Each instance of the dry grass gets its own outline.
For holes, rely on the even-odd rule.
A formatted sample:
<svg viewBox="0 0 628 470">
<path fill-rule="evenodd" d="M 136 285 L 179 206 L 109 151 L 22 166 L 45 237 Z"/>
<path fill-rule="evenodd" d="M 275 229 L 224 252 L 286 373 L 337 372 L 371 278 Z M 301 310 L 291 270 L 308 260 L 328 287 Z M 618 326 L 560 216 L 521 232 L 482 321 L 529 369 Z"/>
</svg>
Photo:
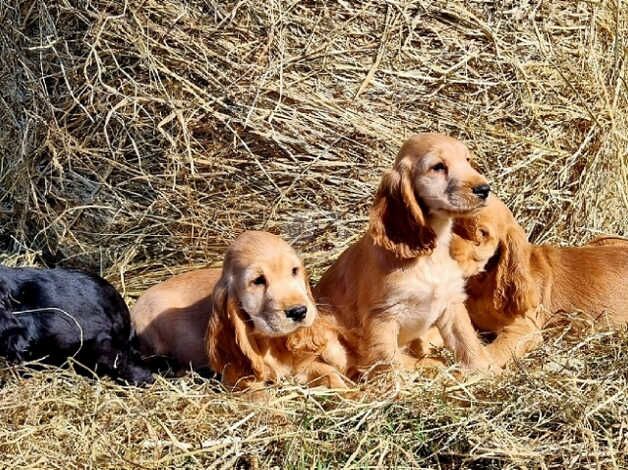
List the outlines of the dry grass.
<svg viewBox="0 0 628 470">
<path fill-rule="evenodd" d="M 4 424 L 0 431 L 0 451 L 4 464 L 17 468 L 37 467 L 70 469 L 91 466 L 99 468 L 203 468 L 209 466 L 316 468 L 417 467 L 468 468 L 624 468 L 628 463 L 628 413 L 626 407 L 628 356 L 628 333 L 592 335 L 582 340 L 567 338 L 548 343 L 501 378 L 454 385 L 444 377 L 433 379 L 403 376 L 394 382 L 364 385 L 357 396 L 350 399 L 330 392 L 287 385 L 271 390 L 268 401 L 257 402 L 220 391 L 217 384 L 190 377 L 174 381 L 161 380 L 148 390 L 120 387 L 106 381 L 93 382 L 64 371 L 37 372 L 25 379 L 6 369 L 0 373 L 5 383 L 0 390 L 0 418 Z"/>
<path fill-rule="evenodd" d="M 225 245 L 244 228 L 266 228 L 283 235 L 301 249 L 316 277 L 364 228 L 367 207 L 382 169 L 388 166 L 404 136 L 417 131 L 436 130 L 462 137 L 477 154 L 477 162 L 537 242 L 580 243 L 599 233 L 628 234 L 628 8 L 622 0 L 590 2 L 473 2 L 445 1 L 290 2 L 146 0 L 131 3 L 121 0 L 0 0 L 0 245 L 3 262 L 74 265 L 102 272 L 131 299 L 172 272 L 219 261 Z M 209 465 L 367 466 L 617 468 L 627 465 L 627 334 L 579 338 L 569 335 L 546 345 L 508 375 L 449 391 L 446 379 L 404 378 L 395 387 L 365 386 L 360 400 L 288 386 L 276 389 L 269 404 L 252 404 L 193 378 L 159 383 L 148 390 L 126 389 L 49 370 L 24 379 L 4 368 L 0 418 L 0 460 L 15 467 L 191 467 Z"/>
</svg>

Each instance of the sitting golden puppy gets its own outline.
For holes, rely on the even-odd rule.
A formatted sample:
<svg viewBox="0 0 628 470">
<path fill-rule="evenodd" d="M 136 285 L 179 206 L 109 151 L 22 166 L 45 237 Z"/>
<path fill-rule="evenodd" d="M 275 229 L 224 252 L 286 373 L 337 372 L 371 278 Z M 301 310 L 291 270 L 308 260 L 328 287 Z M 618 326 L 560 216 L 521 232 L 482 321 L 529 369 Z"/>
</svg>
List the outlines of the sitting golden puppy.
<svg viewBox="0 0 628 470">
<path fill-rule="evenodd" d="M 625 324 L 628 320 L 628 292 L 626 284 L 628 277 L 628 240 L 612 237 L 599 238 L 587 246 L 571 247 L 536 246 L 528 243 L 525 232 L 517 223 L 512 213 L 497 197 L 491 196 L 486 206 L 471 217 L 457 219 L 454 228 L 455 235 L 451 245 L 451 253 L 469 277 L 467 284 L 468 298 L 466 304 L 473 322 L 479 329 L 498 333 L 496 338 L 487 348 L 498 366 L 503 366 L 514 356 L 519 357 L 542 342 L 541 330 L 556 313 L 580 311 L 599 323 L 608 322 L 612 325 Z"/>
<path fill-rule="evenodd" d="M 312 297 L 304 268 L 295 251 L 282 239 L 269 233 L 250 231 L 243 234 L 234 241 L 225 254 L 222 274 L 213 291 L 213 306 L 207 331 L 206 344 L 212 369 L 221 374 L 224 383 L 239 388 L 253 387 L 285 377 L 293 377 L 299 382 L 325 385 L 334 388 L 345 388 L 343 376 L 350 367 L 346 339 L 335 324 L 333 317 L 319 313 Z"/>
<path fill-rule="evenodd" d="M 187 272 L 173 277 L 148 289 L 138 300 L 131 311 L 131 319 L 138 337 L 140 350 L 144 356 L 160 356 L 170 359 L 176 372 L 181 372 L 190 368 L 198 370 L 209 366 L 204 339 L 212 306 L 211 296 L 214 286 L 221 274 L 221 269 L 208 268 Z"/>
<path fill-rule="evenodd" d="M 464 305 L 465 295 L 463 274 L 457 263 L 450 257 L 449 248 L 453 218 L 458 215 L 469 213 L 483 206 L 490 190 L 485 178 L 471 167 L 469 150 L 457 139 L 437 134 L 419 134 L 407 140 L 402 147 L 392 169 L 383 176 L 370 212 L 369 228 L 362 238 L 347 249 L 323 276 L 316 289 L 319 301 L 334 308 L 344 327 L 359 329 L 364 338 L 361 342 L 359 366 L 363 369 L 376 365 L 380 368 L 401 367 L 411 369 L 419 365 L 416 358 L 409 354 L 406 346 L 414 352 L 421 349 L 420 340 L 432 326 L 437 326 L 446 344 L 467 369 L 487 369 L 491 362 L 472 325 Z"/>
</svg>

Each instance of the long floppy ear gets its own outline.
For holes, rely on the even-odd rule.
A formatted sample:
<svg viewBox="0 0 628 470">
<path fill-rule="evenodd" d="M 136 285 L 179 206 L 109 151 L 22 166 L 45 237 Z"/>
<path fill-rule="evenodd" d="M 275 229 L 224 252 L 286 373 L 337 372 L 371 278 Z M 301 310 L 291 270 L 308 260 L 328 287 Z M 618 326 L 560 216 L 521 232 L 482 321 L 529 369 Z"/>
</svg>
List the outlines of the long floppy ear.
<svg viewBox="0 0 628 470">
<path fill-rule="evenodd" d="M 522 315 L 528 310 L 536 307 L 538 303 L 538 290 L 531 272 L 530 258 L 531 254 L 530 246 L 522 229 L 517 226 L 508 229 L 504 238 L 500 240 L 499 251 L 499 259 L 497 263 L 495 277 L 496 285 L 493 296 L 493 301 L 495 309 L 509 315 Z"/>
<path fill-rule="evenodd" d="M 5 281 L 0 279 L 0 355 L 6 357 L 9 362 L 20 362 L 25 359 L 29 348 L 30 344 L 27 328 L 22 325 L 18 317 L 13 314 L 11 291 L 10 287 Z"/>
<path fill-rule="evenodd" d="M 425 216 L 415 196 L 414 190 L 407 170 L 403 169 L 397 170 L 391 170 L 384 174 L 376 194 L 375 199 L 370 211 L 370 217 L 369 232 L 375 244 L 394 253 L 399 258 L 414 258 L 423 254 L 429 254 L 435 247 L 435 233 L 426 223 Z"/>
<path fill-rule="evenodd" d="M 0 314 L 9 314 L 11 307 L 11 291 L 10 287 L 4 279 L 0 279 Z"/>
<path fill-rule="evenodd" d="M 473 241 L 477 241 L 476 230 L 477 232 L 477 225 L 476 220 L 472 217 L 459 217 L 455 218 L 452 226 L 452 230 L 453 234 L 458 236 L 466 240 Z"/>
<path fill-rule="evenodd" d="M 247 319 L 236 300 L 230 296 L 227 279 L 221 278 L 214 288 L 212 296 L 212 308 L 206 336 L 206 347 L 212 369 L 217 373 L 221 374 L 224 382 L 229 385 L 235 385 L 241 378 L 254 376 L 256 380 L 266 380 L 263 358 L 256 340 L 251 334 L 250 327 L 246 324 Z"/>
</svg>

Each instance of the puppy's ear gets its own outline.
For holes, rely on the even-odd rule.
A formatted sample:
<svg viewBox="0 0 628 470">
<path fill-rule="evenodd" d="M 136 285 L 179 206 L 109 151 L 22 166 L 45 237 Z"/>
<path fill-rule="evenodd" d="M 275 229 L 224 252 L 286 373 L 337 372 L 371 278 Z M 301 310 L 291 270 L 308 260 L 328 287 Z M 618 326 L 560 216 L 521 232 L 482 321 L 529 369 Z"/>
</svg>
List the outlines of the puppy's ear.
<svg viewBox="0 0 628 470">
<path fill-rule="evenodd" d="M 19 317 L 14 315 L 12 305 L 11 290 L 8 284 L 4 281 L 0 279 L 0 355 L 6 357 L 9 362 L 20 362 L 26 359 L 30 343 L 28 337 L 28 330 L 19 322 Z"/>
<path fill-rule="evenodd" d="M 5 280 L 0 279 L 0 314 L 5 315 L 10 313 L 11 309 L 11 290 L 9 286 Z"/>
<path fill-rule="evenodd" d="M 247 324 L 246 314 L 242 311 L 237 300 L 230 295 L 227 280 L 221 278 L 215 287 L 212 296 L 212 308 L 206 336 L 206 347 L 212 369 L 222 375 L 223 382 L 231 386 L 236 385 L 240 379 L 253 377 L 261 381 L 266 380 L 263 358 L 256 340 L 251 334 L 251 329 Z"/>
<path fill-rule="evenodd" d="M 370 211 L 370 217 L 369 232 L 375 244 L 394 253 L 399 258 L 411 258 L 430 253 L 435 247 L 435 233 L 426 223 L 425 216 L 415 196 L 414 189 L 407 170 L 402 168 L 391 170 L 384 174 L 376 194 L 375 199 Z"/>
<path fill-rule="evenodd" d="M 453 234 L 458 236 L 466 240 L 477 241 L 477 223 L 473 217 L 460 217 L 455 219 L 452 226 L 452 230 Z"/>
<path fill-rule="evenodd" d="M 499 259 L 497 263 L 495 277 L 496 286 L 494 291 L 493 300 L 495 309 L 509 315 L 522 315 L 528 310 L 536 307 L 538 303 L 538 291 L 532 275 L 530 259 L 531 251 L 524 232 L 519 226 L 513 226 L 508 229 L 504 237 L 500 240 L 499 251 Z"/>
<path fill-rule="evenodd" d="M 313 305 L 316 305 L 316 303 L 313 292 L 312 290 L 310 277 L 308 273 L 305 273 L 304 278 L 304 280 L 308 297 L 310 301 Z"/>
<path fill-rule="evenodd" d="M 27 360 L 28 351 L 30 346 L 27 329 L 21 326 L 16 323 L 12 324 L 6 324 L 4 319 L 0 319 L 0 354 L 4 357 L 11 363 L 18 363 Z"/>
</svg>

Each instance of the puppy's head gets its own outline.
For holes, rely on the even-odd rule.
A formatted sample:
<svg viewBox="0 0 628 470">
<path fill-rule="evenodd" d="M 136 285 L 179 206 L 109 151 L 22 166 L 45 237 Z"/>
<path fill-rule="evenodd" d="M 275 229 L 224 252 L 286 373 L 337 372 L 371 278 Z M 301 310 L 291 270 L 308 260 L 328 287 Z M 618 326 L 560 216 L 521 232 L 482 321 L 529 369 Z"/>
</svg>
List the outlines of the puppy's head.
<svg viewBox="0 0 628 470">
<path fill-rule="evenodd" d="M 505 204 L 495 196 L 489 196 L 487 200 L 487 205 L 469 216 L 456 218 L 453 228 L 454 236 L 451 241 L 450 250 L 451 255 L 461 266 L 466 277 L 472 277 L 485 271 L 494 277 L 495 285 L 493 296 L 494 309 L 510 314 L 522 314 L 536 304 L 536 289 L 531 270 L 530 258 L 531 250 L 525 233 Z M 477 282 L 484 283 L 483 279 Z"/>
<path fill-rule="evenodd" d="M 253 375 L 259 380 L 269 379 L 263 359 L 264 339 L 289 335 L 302 327 L 311 326 L 317 316 L 317 312 L 302 263 L 294 250 L 282 239 L 270 233 L 251 231 L 243 234 L 230 246 L 225 255 L 222 275 L 215 287 L 212 296 L 213 308 L 208 327 L 206 342 L 211 365 L 215 371 L 223 374 L 225 383 L 234 384 L 243 377 Z"/>
<path fill-rule="evenodd" d="M 303 326 L 311 326 L 317 314 L 302 262 L 292 247 L 276 235 L 265 232 L 250 231 L 243 234 L 229 247 L 225 256 L 222 282 L 226 283 L 229 295 L 238 301 L 240 308 L 249 319 L 255 333 L 268 337 L 284 336 Z"/>
<path fill-rule="evenodd" d="M 284 336 L 303 326 L 310 326 L 316 316 L 316 310 L 302 263 L 293 248 L 277 236 L 266 232 L 252 232 L 244 232 L 227 250 L 223 267 L 223 279 L 231 296 L 238 301 L 241 309 L 250 320 L 255 333 L 269 337 Z"/>
<path fill-rule="evenodd" d="M 402 146 L 396 164 L 409 171 L 416 195 L 423 203 L 426 209 L 431 213 L 439 213 L 447 215 L 457 215 L 467 213 L 483 206 L 489 194 L 490 189 L 486 178 L 473 169 L 469 162 L 471 155 L 466 146 L 461 142 L 449 136 L 437 134 L 421 134 L 411 138 Z"/>
<path fill-rule="evenodd" d="M 431 251 L 435 245 L 435 233 L 426 221 L 427 216 L 451 217 L 469 213 L 483 206 L 488 196 L 490 189 L 485 178 L 472 168 L 469 162 L 470 154 L 468 149 L 459 141 L 451 137 L 439 134 L 419 134 L 408 139 L 401 148 L 392 170 L 386 173 L 382 179 L 370 215 L 370 232 L 375 244 L 393 252 L 400 258 L 412 258 Z"/>
<path fill-rule="evenodd" d="M 517 239 L 525 239 L 525 235 L 518 225 L 509 209 L 495 196 L 491 195 L 487 199 L 486 206 L 480 209 L 469 216 L 456 218 L 453 227 L 454 234 L 450 246 L 451 255 L 461 266 L 466 277 L 470 277 L 486 270 L 491 257 L 494 263 L 499 255 L 498 250 L 500 243 L 505 245 L 507 233 L 512 226 L 513 232 L 517 232 Z"/>
</svg>

